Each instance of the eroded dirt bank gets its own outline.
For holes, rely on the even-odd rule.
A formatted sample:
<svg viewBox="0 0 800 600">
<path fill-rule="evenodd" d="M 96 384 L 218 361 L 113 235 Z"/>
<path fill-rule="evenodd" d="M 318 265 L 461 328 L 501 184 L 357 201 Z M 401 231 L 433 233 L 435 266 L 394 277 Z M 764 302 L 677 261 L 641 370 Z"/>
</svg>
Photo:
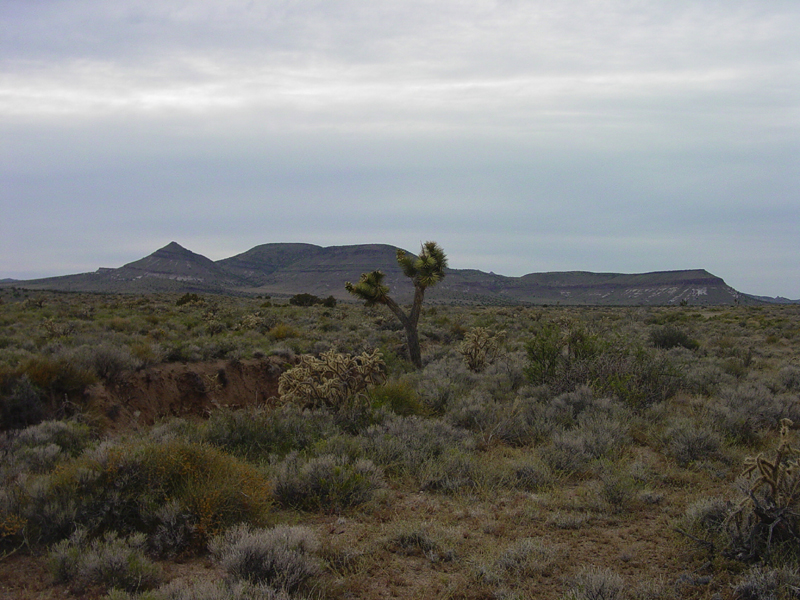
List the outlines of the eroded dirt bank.
<svg viewBox="0 0 800 600">
<path fill-rule="evenodd" d="M 219 408 L 240 408 L 275 404 L 278 392 L 278 378 L 287 364 L 282 358 L 271 357 L 241 361 L 218 361 L 202 363 L 178 363 L 162 364 L 124 375 L 118 382 L 94 384 L 86 390 L 86 409 L 96 415 L 111 429 L 122 429 L 138 425 L 150 425 L 161 419 L 171 417 L 207 417 L 212 410 Z"/>
</svg>

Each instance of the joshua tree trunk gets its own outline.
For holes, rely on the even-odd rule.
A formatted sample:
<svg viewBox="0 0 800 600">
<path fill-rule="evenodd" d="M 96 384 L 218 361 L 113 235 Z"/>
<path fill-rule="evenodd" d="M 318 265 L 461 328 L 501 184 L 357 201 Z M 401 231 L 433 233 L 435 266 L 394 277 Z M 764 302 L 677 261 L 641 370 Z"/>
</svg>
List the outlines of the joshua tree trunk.
<svg viewBox="0 0 800 600">
<path fill-rule="evenodd" d="M 401 250 L 397 250 L 397 260 L 405 275 L 412 279 L 415 291 L 413 303 L 408 314 L 388 295 L 390 289 L 382 283 L 384 275 L 380 270 L 369 273 L 363 273 L 358 283 L 354 285 L 349 282 L 345 285 L 348 292 L 366 301 L 366 305 L 384 304 L 393 312 L 405 329 L 407 340 L 409 359 L 416 368 L 421 368 L 422 364 L 418 330 L 418 324 L 421 313 L 421 308 L 426 288 L 439 282 L 444 276 L 444 270 L 447 265 L 446 255 L 435 242 L 425 242 L 419 256 L 415 259 Z"/>
<path fill-rule="evenodd" d="M 415 288 L 415 296 L 411 311 L 408 315 L 392 299 L 387 296 L 385 302 L 386 306 L 392 311 L 404 327 L 406 335 L 409 358 L 416 368 L 422 368 L 421 353 L 418 332 L 418 323 L 421 312 L 421 307 L 424 296 L 424 289 Z"/>
</svg>

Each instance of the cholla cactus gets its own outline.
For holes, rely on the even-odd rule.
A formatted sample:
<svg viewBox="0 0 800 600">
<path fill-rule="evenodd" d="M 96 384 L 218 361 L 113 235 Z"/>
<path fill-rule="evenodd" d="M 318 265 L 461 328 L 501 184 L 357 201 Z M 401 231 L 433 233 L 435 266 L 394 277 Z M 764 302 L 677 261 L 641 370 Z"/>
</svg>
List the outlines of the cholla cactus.
<svg viewBox="0 0 800 600">
<path fill-rule="evenodd" d="M 492 333 L 489 329 L 481 327 L 475 327 L 466 333 L 463 340 L 457 349 L 462 355 L 469 369 L 474 372 L 479 372 L 488 364 L 494 361 L 497 357 L 501 349 L 501 343 L 505 338 L 506 332 L 502 331 L 497 333 Z"/>
<path fill-rule="evenodd" d="M 790 429 L 793 424 L 790 419 L 782 419 L 779 444 L 774 459 L 770 460 L 762 454 L 746 459 L 743 476 L 751 478 L 751 484 L 745 499 L 727 520 L 732 527 L 732 554 L 737 558 L 748 561 L 758 559 L 769 561 L 773 543 L 787 543 L 796 550 L 800 541 L 800 451 L 790 444 Z"/>
<path fill-rule="evenodd" d="M 370 352 L 365 352 L 358 356 L 337 353 L 333 351 L 322 353 L 319 358 L 309 355 L 303 355 L 300 359 L 300 364 L 282 374 L 279 380 L 279 394 L 282 402 L 294 402 L 306 408 L 329 407 L 337 407 L 364 394 L 370 386 L 383 384 L 385 380 L 384 363 L 381 353 L 377 349 Z"/>
</svg>

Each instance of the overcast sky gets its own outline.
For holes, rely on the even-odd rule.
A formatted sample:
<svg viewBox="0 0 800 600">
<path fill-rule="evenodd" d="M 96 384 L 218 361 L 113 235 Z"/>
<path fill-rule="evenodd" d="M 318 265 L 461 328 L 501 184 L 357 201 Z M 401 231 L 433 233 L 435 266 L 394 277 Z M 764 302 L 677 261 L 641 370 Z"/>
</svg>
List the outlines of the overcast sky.
<svg viewBox="0 0 800 600">
<path fill-rule="evenodd" d="M 268 242 L 303 242 L 324 245 L 387 243 L 414 250 L 428 238 L 441 243 L 455 268 L 475 268 L 507 275 L 572 270 L 630 273 L 703 267 L 742 292 L 800 299 L 800 3 L 796 0 L 402 0 L 158 0 L 0 0 L 0 277 L 27 278 L 91 271 L 136 260 L 173 240 L 216 261 Z"/>
</svg>

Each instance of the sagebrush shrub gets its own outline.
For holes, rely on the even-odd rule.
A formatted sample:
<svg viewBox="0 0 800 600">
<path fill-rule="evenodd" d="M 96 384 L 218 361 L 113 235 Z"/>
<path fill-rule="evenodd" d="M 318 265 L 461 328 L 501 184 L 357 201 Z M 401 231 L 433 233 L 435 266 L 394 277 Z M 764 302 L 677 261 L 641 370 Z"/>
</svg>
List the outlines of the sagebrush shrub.
<svg viewBox="0 0 800 600">
<path fill-rule="evenodd" d="M 46 421 L 27 428 L 20 432 L 14 439 L 11 448 L 15 451 L 25 448 L 44 447 L 55 444 L 66 456 L 77 456 L 88 446 L 92 439 L 92 431 L 88 425 L 74 420 L 64 420 L 60 421 Z"/>
<path fill-rule="evenodd" d="M 428 364 L 418 376 L 417 389 L 421 400 L 430 414 L 441 415 L 445 413 L 448 405 L 455 399 L 468 392 L 475 384 L 478 379 L 477 375 L 469 371 L 463 361 L 451 354 Z"/>
<path fill-rule="evenodd" d="M 447 494 L 452 494 L 475 491 L 485 482 L 486 476 L 482 469 L 482 465 L 477 461 L 473 455 L 457 451 L 451 451 L 423 464 L 420 471 L 420 488 L 425 491 L 429 491 Z"/>
<path fill-rule="evenodd" d="M 392 415 L 379 424 L 373 425 L 360 434 L 358 438 L 362 446 L 365 456 L 384 468 L 389 473 L 399 475 L 405 474 L 416 475 L 423 464 L 438 457 L 451 450 L 468 450 L 475 447 L 474 437 L 468 432 L 452 426 L 440 420 L 430 420 L 415 416 L 401 417 Z"/>
<path fill-rule="evenodd" d="M 174 500 L 170 500 L 162 506 L 157 508 L 151 517 L 145 514 L 145 519 L 153 523 L 154 527 L 148 537 L 148 545 L 152 552 L 159 556 L 173 557 L 190 549 L 195 541 L 197 536 L 196 517 Z"/>
<path fill-rule="evenodd" d="M 274 455 L 281 457 L 292 451 L 302 450 L 337 433 L 337 428 L 328 415 L 316 412 L 303 414 L 286 406 L 285 410 L 255 410 L 251 409 L 214 411 L 209 419 L 200 430 L 201 439 L 230 453 L 254 461 Z"/>
<path fill-rule="evenodd" d="M 720 390 L 715 402 L 708 403 L 716 429 L 733 442 L 750 445 L 757 443 L 765 431 L 778 429 L 782 418 L 800 418 L 800 407 L 798 407 L 797 398 L 789 395 L 774 394 L 765 386 L 756 383 L 724 387 Z"/>
<path fill-rule="evenodd" d="M 680 420 L 666 431 L 664 437 L 666 446 L 665 451 L 667 455 L 672 457 L 680 467 L 686 467 L 695 462 L 706 460 L 716 457 L 721 445 L 721 439 L 717 433 L 685 420 Z"/>
<path fill-rule="evenodd" d="M 319 510 L 329 512 L 340 512 L 345 509 L 362 504 L 370 500 L 376 490 L 384 487 L 382 473 L 370 460 L 362 459 L 353 460 L 344 456 L 325 455 L 305 460 L 295 453 L 290 455 L 278 467 L 275 479 L 275 496 L 283 506 L 306 510 Z"/>
<path fill-rule="evenodd" d="M 253 529 L 245 525 L 239 525 L 212 539 L 208 548 L 220 565 L 233 577 L 253 583 L 264 583 L 285 590 L 290 593 L 297 591 L 310 579 L 322 572 L 321 564 L 316 555 L 319 549 L 319 543 L 311 530 L 301 526 L 278 526 L 272 529 Z"/>
<path fill-rule="evenodd" d="M 787 365 L 780 368 L 777 378 L 781 386 L 786 390 L 792 392 L 800 392 L 800 367 L 796 365 Z"/>
<path fill-rule="evenodd" d="M 117 588 L 130 592 L 136 592 L 153 588 L 159 583 L 161 577 L 159 568 L 144 554 L 145 537 L 142 533 L 126 538 L 120 538 L 114 533 L 109 533 L 100 538 L 90 541 L 85 530 L 79 529 L 68 539 L 64 540 L 53 546 L 49 553 L 50 568 L 57 582 L 70 584 L 73 589 L 83 590 L 90 586 L 99 586 L 106 589 Z"/>
</svg>

